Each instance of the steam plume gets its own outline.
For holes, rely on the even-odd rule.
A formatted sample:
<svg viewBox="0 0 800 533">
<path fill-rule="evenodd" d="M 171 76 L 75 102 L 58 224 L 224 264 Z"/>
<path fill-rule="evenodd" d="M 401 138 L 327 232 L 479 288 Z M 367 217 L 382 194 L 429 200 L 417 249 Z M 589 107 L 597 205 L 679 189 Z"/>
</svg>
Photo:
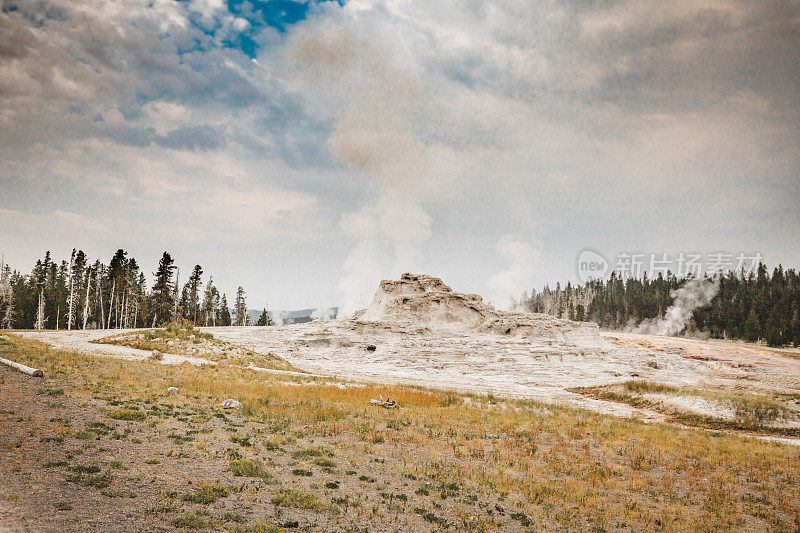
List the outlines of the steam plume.
<svg viewBox="0 0 800 533">
<path fill-rule="evenodd" d="M 314 321 L 326 321 L 331 320 L 335 318 L 336 314 L 333 309 L 329 308 L 318 308 L 311 313 L 310 318 Z"/>
<path fill-rule="evenodd" d="M 370 296 L 381 279 L 405 271 L 413 270 L 419 249 L 429 239 L 431 219 L 423 205 L 423 199 L 430 198 L 431 163 L 444 150 L 434 144 L 422 141 L 419 136 L 425 125 L 413 121 L 427 103 L 425 92 L 412 76 L 394 67 L 384 55 L 356 37 L 357 33 L 351 28 L 323 28 L 297 42 L 295 56 L 299 68 L 325 76 L 340 90 L 340 110 L 329 143 L 334 152 L 344 161 L 361 170 L 374 186 L 374 195 L 356 212 L 343 216 L 340 225 L 344 233 L 354 244 L 344 264 L 345 272 L 339 286 L 342 296 L 341 316 L 346 316 L 368 304 Z"/>
<path fill-rule="evenodd" d="M 493 275 L 489 280 L 488 284 L 492 294 L 491 301 L 493 305 L 499 309 L 509 311 L 522 311 L 519 296 L 526 288 L 533 285 L 532 275 L 535 270 L 535 252 L 533 246 L 515 238 L 511 235 L 507 235 L 498 240 L 497 251 L 508 265 L 506 269 Z"/>
<path fill-rule="evenodd" d="M 674 299 L 673 303 L 666 311 L 663 318 L 645 320 L 633 329 L 634 333 L 641 333 L 661 335 L 676 335 L 685 329 L 694 310 L 710 303 L 718 291 L 720 283 L 718 279 L 710 280 L 692 279 L 681 287 L 670 292 L 670 296 Z"/>
</svg>

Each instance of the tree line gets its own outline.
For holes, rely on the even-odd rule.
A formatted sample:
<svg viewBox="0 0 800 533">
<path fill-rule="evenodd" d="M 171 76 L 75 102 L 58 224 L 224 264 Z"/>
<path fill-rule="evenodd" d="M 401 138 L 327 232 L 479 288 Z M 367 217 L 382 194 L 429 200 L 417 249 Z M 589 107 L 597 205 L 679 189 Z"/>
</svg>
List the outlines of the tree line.
<svg viewBox="0 0 800 533">
<path fill-rule="evenodd" d="M 100 329 L 158 327 L 174 321 L 182 321 L 199 326 L 249 325 L 245 292 L 240 285 L 237 290 L 234 306 L 229 308 L 227 297 L 218 290 L 210 276 L 204 284 L 202 266 L 195 265 L 184 284 L 180 284 L 180 273 L 170 253 L 164 251 L 153 274 L 153 285 L 148 288 L 146 277 L 135 258 L 129 257 L 126 251 L 119 248 L 107 264 L 97 260 L 91 263 L 83 251 L 73 249 L 69 260 L 54 261 L 49 251 L 38 260 L 29 274 L 18 272 L 0 260 L 0 329 Z M 265 310 L 258 324 L 269 325 L 269 317 Z"/>
<path fill-rule="evenodd" d="M 714 338 L 738 339 L 754 342 L 762 341 L 771 346 L 800 345 L 800 277 L 794 269 L 784 270 L 781 264 L 770 273 L 762 262 L 754 272 L 727 272 L 706 279 L 719 283 L 718 291 L 708 304 L 695 308 L 683 333 L 702 333 Z M 593 280 L 583 284 L 557 284 L 554 290 L 546 285 L 541 292 L 532 291 L 531 296 L 523 295 L 520 304 L 527 310 L 580 321 L 592 321 L 605 328 L 620 330 L 631 329 L 642 321 L 662 318 L 666 310 L 674 303 L 675 291 L 691 280 L 691 276 L 679 278 L 668 272 L 651 279 L 645 273 L 642 277 L 624 279 L 614 272 L 608 280 Z"/>
</svg>

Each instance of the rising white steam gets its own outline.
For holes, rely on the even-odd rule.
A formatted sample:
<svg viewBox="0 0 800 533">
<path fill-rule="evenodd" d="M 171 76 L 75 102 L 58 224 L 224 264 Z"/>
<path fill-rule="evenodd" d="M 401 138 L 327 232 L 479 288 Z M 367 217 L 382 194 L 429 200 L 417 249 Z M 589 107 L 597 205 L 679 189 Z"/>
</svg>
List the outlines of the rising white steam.
<svg viewBox="0 0 800 533">
<path fill-rule="evenodd" d="M 310 318 L 314 321 L 327 321 L 331 320 L 335 318 L 336 314 L 334 310 L 330 308 L 318 308 L 311 313 Z"/>
<path fill-rule="evenodd" d="M 367 305 L 380 280 L 413 270 L 420 247 L 429 239 L 431 219 L 424 207 L 424 201 L 431 199 L 430 182 L 434 181 L 433 164 L 447 157 L 449 151 L 436 143 L 420 139 L 425 126 L 420 120 L 420 110 L 429 105 L 425 92 L 412 76 L 393 66 L 386 56 L 358 38 L 354 28 L 320 28 L 298 40 L 295 46 L 295 60 L 299 69 L 330 82 L 336 93 L 338 113 L 329 143 L 334 152 L 344 161 L 363 172 L 373 185 L 373 194 L 359 210 L 341 217 L 340 227 L 353 244 L 344 266 L 345 273 L 339 284 L 342 298 L 339 316 L 347 316 Z"/>
<path fill-rule="evenodd" d="M 533 278 L 535 271 L 536 254 L 533 246 L 510 235 L 506 235 L 498 241 L 497 248 L 498 253 L 507 265 L 506 269 L 493 275 L 489 280 L 488 284 L 491 292 L 491 303 L 497 308 L 502 310 L 519 312 L 524 310 L 519 297 L 527 288 L 533 286 Z"/>
<path fill-rule="evenodd" d="M 273 311 L 269 311 L 273 325 L 279 326 L 283 325 L 292 324 L 293 320 L 290 313 L 285 310 L 277 310 Z"/>
<path fill-rule="evenodd" d="M 670 292 L 670 296 L 674 299 L 673 303 L 666 311 L 663 318 L 658 318 L 644 321 L 633 328 L 633 332 L 660 335 L 675 335 L 680 333 L 685 329 L 694 310 L 710 303 L 718 291 L 720 284 L 718 279 L 711 280 L 694 279 L 689 281 L 679 288 Z"/>
</svg>

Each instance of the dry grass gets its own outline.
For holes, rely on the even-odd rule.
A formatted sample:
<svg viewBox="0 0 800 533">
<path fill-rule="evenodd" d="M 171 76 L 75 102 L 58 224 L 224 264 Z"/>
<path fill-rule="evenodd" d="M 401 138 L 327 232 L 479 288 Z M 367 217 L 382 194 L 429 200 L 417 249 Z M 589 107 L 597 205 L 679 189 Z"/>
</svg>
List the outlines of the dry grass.
<svg viewBox="0 0 800 533">
<path fill-rule="evenodd" d="M 247 365 L 252 364 L 260 367 L 272 369 L 294 371 L 298 370 L 286 361 L 271 354 L 264 355 L 251 350 L 214 339 L 213 335 L 194 328 L 190 325 L 173 323 L 163 328 L 140 330 L 119 334 L 114 334 L 91 342 L 97 344 L 110 344 L 129 347 L 147 351 L 158 351 L 164 353 L 205 358 L 214 361 L 222 363 L 228 362 Z"/>
<path fill-rule="evenodd" d="M 738 430 L 787 436 L 800 436 L 800 410 L 796 396 L 776 393 L 754 393 L 720 390 L 705 390 L 690 388 L 678 388 L 663 384 L 644 381 L 629 381 L 622 384 L 616 384 L 599 387 L 574 389 L 589 396 L 655 410 L 668 415 L 676 422 L 688 425 L 715 429 Z M 701 401 L 700 408 L 690 409 L 691 404 Z M 730 416 L 723 416 L 718 412 L 730 413 Z M 679 401 L 684 401 L 687 405 L 683 408 Z M 708 407 L 705 413 L 702 408 L 703 404 Z M 670 402 L 665 400 L 674 399 L 678 402 Z"/>
<path fill-rule="evenodd" d="M 276 507 L 328 517 L 329 525 L 346 519 L 343 511 L 357 509 L 357 518 L 371 530 L 384 530 L 401 517 L 414 529 L 431 527 L 470 531 L 510 528 L 593 530 L 671 530 L 766 529 L 791 531 L 800 526 L 800 448 L 730 435 L 604 416 L 584 411 L 543 405 L 530 401 L 507 401 L 462 395 L 410 387 L 336 387 L 307 378 L 292 378 L 302 385 L 290 387 L 263 373 L 233 367 L 199 368 L 186 365 L 173 367 L 99 358 L 51 350 L 38 343 L 11 340 L 16 359 L 63 377 L 68 396 L 97 395 L 140 401 L 170 402 L 175 408 L 217 405 L 222 398 L 236 398 L 244 404 L 243 415 L 264 431 L 251 440 L 262 454 L 283 454 L 315 474 L 309 478 L 287 474 L 288 483 L 303 483 L 302 488 L 277 486 L 247 497 L 265 499 Z M 340 495 L 338 482 L 320 483 L 317 460 L 335 457 L 336 475 L 360 483 L 360 492 Z M 371 408 L 366 402 L 379 395 L 395 397 L 402 408 L 393 411 Z M 212 522 L 206 517 L 183 515 L 173 520 L 178 528 Z M 651 385 L 623 386 L 615 393 L 635 397 L 651 390 Z M 181 397 L 166 396 L 168 386 L 179 386 Z M 742 408 L 754 413 L 763 407 L 742 403 Z M 220 457 L 227 467 L 235 463 Z"/>
</svg>

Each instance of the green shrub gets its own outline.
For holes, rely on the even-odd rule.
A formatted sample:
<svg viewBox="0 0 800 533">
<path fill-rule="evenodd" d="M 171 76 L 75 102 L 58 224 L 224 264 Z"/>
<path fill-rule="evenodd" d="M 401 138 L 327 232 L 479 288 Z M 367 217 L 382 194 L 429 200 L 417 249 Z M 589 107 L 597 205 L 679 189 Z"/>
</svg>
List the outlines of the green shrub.
<svg viewBox="0 0 800 533">
<path fill-rule="evenodd" d="M 109 416 L 114 419 L 120 420 L 135 421 L 140 421 L 146 419 L 146 413 L 137 410 L 127 409 L 116 409 L 109 412 Z"/>
<path fill-rule="evenodd" d="M 510 515 L 512 519 L 518 520 L 523 527 L 528 527 L 532 525 L 532 521 L 522 512 L 515 512 Z"/>
<path fill-rule="evenodd" d="M 260 521 L 246 527 L 238 527 L 234 530 L 237 533 L 281 533 L 285 531 L 284 528 L 275 525 L 262 523 Z"/>
<path fill-rule="evenodd" d="M 673 393 L 678 391 L 677 388 L 658 383 L 643 381 L 629 381 L 624 384 L 624 386 L 627 391 L 641 394 L 648 393 Z"/>
<path fill-rule="evenodd" d="M 276 441 L 265 440 L 264 443 L 265 448 L 269 451 L 280 451 L 281 449 L 279 443 L 275 442 Z"/>
<path fill-rule="evenodd" d="M 111 485 L 114 478 L 111 472 L 107 471 L 101 474 L 86 474 L 79 470 L 75 475 L 69 476 L 65 479 L 69 482 L 76 483 L 86 486 L 93 486 L 99 488 L 105 488 Z"/>
<path fill-rule="evenodd" d="M 85 466 L 81 465 L 77 465 L 69 468 L 71 471 L 79 473 L 92 474 L 100 472 L 100 467 L 96 465 L 91 465 Z"/>
<path fill-rule="evenodd" d="M 323 506 L 319 500 L 313 494 L 297 491 L 290 489 L 281 489 L 279 493 L 272 499 L 272 503 L 277 506 L 286 507 L 293 507 L 302 509 L 317 510 L 322 510 Z"/>
<path fill-rule="evenodd" d="M 312 448 L 302 449 L 292 452 L 292 457 L 296 459 L 305 459 L 315 457 L 332 457 L 334 453 L 322 447 L 314 447 Z"/>
<path fill-rule="evenodd" d="M 164 502 L 154 507 L 146 509 L 144 514 L 151 515 L 166 514 L 178 511 L 180 508 L 171 502 Z"/>
<path fill-rule="evenodd" d="M 194 513 L 187 513 L 189 514 L 184 514 L 172 520 L 172 525 L 177 528 L 200 529 L 208 528 L 212 525 L 210 521 L 204 519 Z"/>
<path fill-rule="evenodd" d="M 436 524 L 442 527 L 447 527 L 448 524 L 446 519 L 439 517 L 428 511 L 423 508 L 415 508 L 415 513 L 419 514 L 423 519 L 431 523 Z"/>
<path fill-rule="evenodd" d="M 261 461 L 254 459 L 241 459 L 230 461 L 229 465 L 229 469 L 233 474 L 234 476 L 249 477 L 253 477 L 265 479 L 270 478 L 271 474 L 265 469 Z"/>
<path fill-rule="evenodd" d="M 244 523 L 246 519 L 239 513 L 227 512 L 222 516 L 223 521 L 227 522 Z"/>
<path fill-rule="evenodd" d="M 244 447 L 250 447 L 253 445 L 250 441 L 250 437 L 248 436 L 244 436 L 240 437 L 235 435 L 230 437 L 230 441 L 234 443 L 236 443 Z"/>
<path fill-rule="evenodd" d="M 195 503 L 204 504 L 209 504 L 214 502 L 221 498 L 230 495 L 230 488 L 218 482 L 210 485 L 202 485 L 196 489 L 193 493 L 187 493 L 183 495 L 183 500 Z"/>
</svg>

